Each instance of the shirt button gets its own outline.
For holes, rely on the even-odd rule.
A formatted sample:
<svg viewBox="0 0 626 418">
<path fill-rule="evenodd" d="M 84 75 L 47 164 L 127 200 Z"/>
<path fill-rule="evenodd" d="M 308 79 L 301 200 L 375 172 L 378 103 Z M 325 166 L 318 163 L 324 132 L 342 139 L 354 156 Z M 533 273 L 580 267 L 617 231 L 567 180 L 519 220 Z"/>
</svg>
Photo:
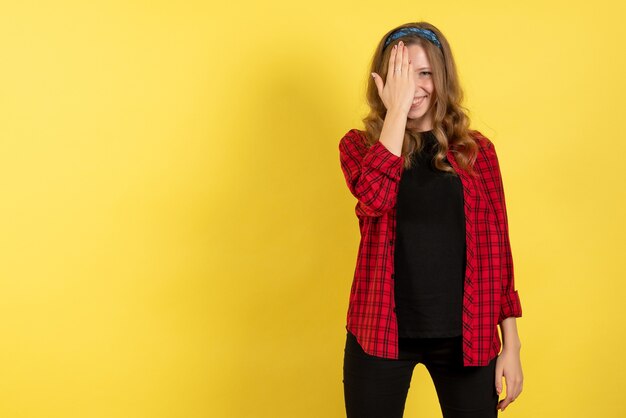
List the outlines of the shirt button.
<svg viewBox="0 0 626 418">
<path fill-rule="evenodd" d="M 389 245 L 392 246 L 394 245 L 394 242 L 391 238 L 389 241 Z"/>
<path fill-rule="evenodd" d="M 395 273 L 392 273 L 391 276 L 392 279 L 395 279 Z"/>
<path fill-rule="evenodd" d="M 393 311 L 395 314 L 396 310 L 396 307 L 393 307 Z"/>
</svg>

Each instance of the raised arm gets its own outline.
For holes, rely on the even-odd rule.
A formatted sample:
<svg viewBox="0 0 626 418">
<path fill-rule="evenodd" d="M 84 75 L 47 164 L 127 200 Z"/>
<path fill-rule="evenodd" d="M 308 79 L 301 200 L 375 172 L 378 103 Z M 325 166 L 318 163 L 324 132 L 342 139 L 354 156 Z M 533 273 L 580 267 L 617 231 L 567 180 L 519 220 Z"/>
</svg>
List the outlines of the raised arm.
<svg viewBox="0 0 626 418">
<path fill-rule="evenodd" d="M 348 188 L 358 201 L 357 210 L 365 216 L 380 216 L 392 208 L 396 202 L 399 183 L 403 166 L 403 157 L 393 154 L 382 142 L 378 141 L 368 148 L 360 134 L 357 130 L 353 129 L 346 133 L 339 143 L 340 160 L 341 166 Z"/>
<path fill-rule="evenodd" d="M 389 60 L 389 65 L 385 83 L 378 73 L 373 74 L 379 95 L 386 109 L 383 125 L 378 140 L 371 147 L 367 147 L 360 133 L 354 129 L 349 131 L 341 140 L 339 146 L 341 166 L 349 189 L 358 200 L 356 210 L 358 215 L 373 216 L 380 216 L 394 207 L 397 199 L 397 192 L 405 158 L 401 156 L 408 115 L 414 97 L 415 83 L 413 67 L 409 59 L 407 47 L 400 41 L 398 45 L 393 47 Z"/>
</svg>

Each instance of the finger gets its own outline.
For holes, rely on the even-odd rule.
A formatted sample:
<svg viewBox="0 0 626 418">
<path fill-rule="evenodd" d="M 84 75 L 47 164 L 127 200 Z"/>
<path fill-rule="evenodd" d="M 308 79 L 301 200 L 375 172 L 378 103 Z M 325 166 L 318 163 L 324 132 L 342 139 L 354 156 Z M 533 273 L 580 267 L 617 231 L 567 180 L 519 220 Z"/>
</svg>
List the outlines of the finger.
<svg viewBox="0 0 626 418">
<path fill-rule="evenodd" d="M 518 385 L 514 382 L 508 383 L 507 381 L 507 390 L 508 396 L 510 399 L 514 399 L 517 397 L 518 393 Z"/>
<path fill-rule="evenodd" d="M 401 72 L 404 77 L 408 76 L 408 70 L 409 66 L 408 63 L 409 59 L 408 52 L 408 47 L 404 46 L 406 47 L 403 47 L 402 64 Z"/>
<path fill-rule="evenodd" d="M 502 368 L 496 368 L 495 381 L 495 385 L 497 393 L 500 394 L 502 393 L 503 386 L 502 385 Z"/>
<path fill-rule="evenodd" d="M 511 376 L 506 379 L 507 390 L 507 394 L 509 397 L 516 398 L 521 390 L 520 391 L 521 379 L 520 377 L 516 375 L 517 376 Z"/>
<path fill-rule="evenodd" d="M 500 409 L 500 411 L 504 411 L 506 407 L 506 405 L 504 405 L 504 402 L 502 402 L 498 405 L 497 409 Z"/>
<path fill-rule="evenodd" d="M 501 400 L 498 404 L 498 407 L 496 407 L 502 411 L 504 411 L 507 406 L 508 406 L 510 402 L 507 397 L 506 399 Z"/>
<path fill-rule="evenodd" d="M 398 44 L 396 55 L 394 72 L 394 76 L 398 75 L 398 71 L 401 71 L 402 65 L 402 59 L 403 55 L 404 45 L 402 41 Z"/>
<path fill-rule="evenodd" d="M 385 82 L 389 82 L 393 75 L 395 64 L 394 66 L 395 60 L 395 58 L 397 50 L 397 45 L 394 45 L 391 52 L 389 60 L 386 79 L 387 81 Z"/>
<path fill-rule="evenodd" d="M 518 381 L 514 381 L 511 386 L 511 390 L 512 398 L 515 399 L 518 397 L 521 392 L 521 381 L 517 380 Z"/>
<path fill-rule="evenodd" d="M 382 96 L 383 86 L 384 88 L 383 82 L 380 76 L 376 73 L 372 73 L 373 78 L 379 94 L 379 96 L 383 97 Z"/>
<path fill-rule="evenodd" d="M 511 403 L 516 399 L 511 395 L 507 393 L 507 395 L 505 399 L 501 401 L 501 407 L 503 411 L 510 403 Z M 508 386 L 507 389 L 508 391 Z"/>
</svg>

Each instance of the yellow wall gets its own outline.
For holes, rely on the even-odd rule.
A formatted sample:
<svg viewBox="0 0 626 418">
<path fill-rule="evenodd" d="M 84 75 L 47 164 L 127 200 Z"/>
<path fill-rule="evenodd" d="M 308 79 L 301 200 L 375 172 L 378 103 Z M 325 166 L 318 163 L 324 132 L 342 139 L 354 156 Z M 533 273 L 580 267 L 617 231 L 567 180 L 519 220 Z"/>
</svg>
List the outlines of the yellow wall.
<svg viewBox="0 0 626 418">
<path fill-rule="evenodd" d="M 621 1 L 569 2 L 398 2 L 392 7 L 373 1 L 240 3 L 125 1 L 4 2 L 0 16 L 0 372 L 0 416 L 9 418 L 174 417 L 344 417 L 342 370 L 345 316 L 358 242 L 354 203 L 340 171 L 337 143 L 346 130 L 359 126 L 364 112 L 363 93 L 369 59 L 380 36 L 394 25 L 414 20 L 429 20 L 447 35 L 457 60 L 474 126 L 496 143 L 505 181 L 516 279 L 525 315 L 517 321 L 522 343 L 524 392 L 504 413 L 512 417 L 623 417 L 624 335 L 626 176 L 624 172 L 625 9 Z M 406 409 L 406 417 L 440 416 L 434 389 L 422 364 L 416 368 Z"/>
</svg>

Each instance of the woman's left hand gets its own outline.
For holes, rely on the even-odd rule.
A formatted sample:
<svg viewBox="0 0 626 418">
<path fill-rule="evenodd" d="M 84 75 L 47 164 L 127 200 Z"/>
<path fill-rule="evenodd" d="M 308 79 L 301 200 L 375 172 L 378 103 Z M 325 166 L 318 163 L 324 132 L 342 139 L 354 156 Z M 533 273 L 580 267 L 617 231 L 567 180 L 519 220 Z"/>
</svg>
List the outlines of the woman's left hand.
<svg viewBox="0 0 626 418">
<path fill-rule="evenodd" d="M 504 412 L 506 407 L 518 397 L 522 390 L 523 384 L 523 376 L 520 357 L 520 348 L 510 348 L 504 347 L 496 361 L 496 370 L 495 383 L 498 394 L 502 394 L 502 377 L 505 377 L 507 389 L 505 399 L 499 401 L 497 408 Z"/>
</svg>

